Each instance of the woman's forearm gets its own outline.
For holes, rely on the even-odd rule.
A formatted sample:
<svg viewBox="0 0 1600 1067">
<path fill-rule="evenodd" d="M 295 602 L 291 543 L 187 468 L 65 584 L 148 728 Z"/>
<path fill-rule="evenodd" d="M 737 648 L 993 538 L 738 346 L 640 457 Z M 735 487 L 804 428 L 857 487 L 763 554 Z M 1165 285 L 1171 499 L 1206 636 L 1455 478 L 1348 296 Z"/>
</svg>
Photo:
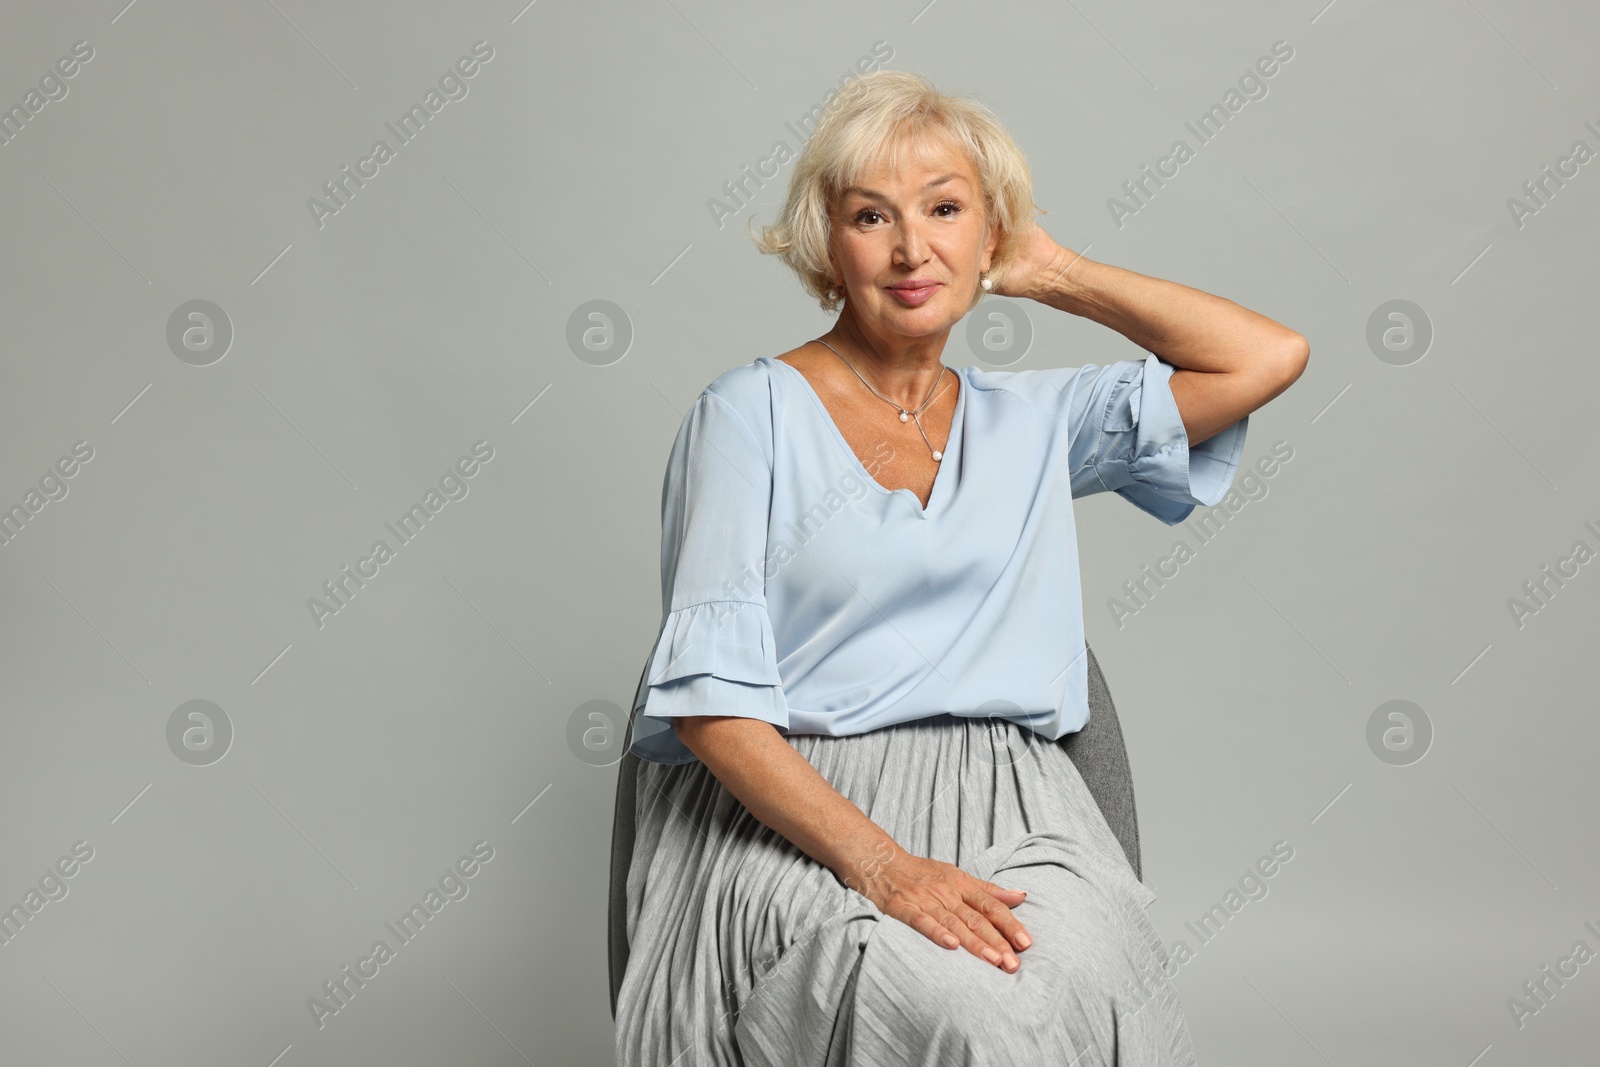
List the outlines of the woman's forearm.
<svg viewBox="0 0 1600 1067">
<path fill-rule="evenodd" d="M 816 861 L 831 869 L 845 885 L 857 889 L 902 851 L 892 837 L 838 791 L 770 724 L 761 720 L 734 716 L 691 716 L 672 720 L 679 737 L 734 797 L 758 819 Z"/>
<path fill-rule="evenodd" d="M 1302 336 L 1282 324 L 1231 301 L 1184 285 L 1090 260 L 1063 247 L 1033 298 L 1063 311 L 1085 317 L 1119 332 L 1174 367 L 1198 371 L 1231 373 L 1260 369 L 1264 361 L 1280 353 L 1298 358 L 1305 342 Z"/>
</svg>

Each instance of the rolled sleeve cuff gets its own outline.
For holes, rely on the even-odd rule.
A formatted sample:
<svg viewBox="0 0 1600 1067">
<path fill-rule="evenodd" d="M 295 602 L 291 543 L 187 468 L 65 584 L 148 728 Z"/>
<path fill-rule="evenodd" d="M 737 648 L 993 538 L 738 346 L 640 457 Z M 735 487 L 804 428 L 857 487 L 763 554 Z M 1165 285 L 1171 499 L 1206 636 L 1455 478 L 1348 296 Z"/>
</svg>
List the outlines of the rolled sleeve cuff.
<svg viewBox="0 0 1600 1067">
<path fill-rule="evenodd" d="M 776 660 L 775 642 L 765 604 L 742 601 L 709 601 L 669 612 L 651 659 L 634 710 L 634 738 L 629 749 L 642 758 L 661 763 L 692 763 L 697 757 L 678 739 L 669 719 L 697 715 L 726 715 L 761 719 L 783 730 L 789 726 L 789 713 Z"/>
<path fill-rule="evenodd" d="M 1170 387 L 1170 379 L 1175 368 L 1151 354 L 1145 358 L 1137 419 L 1137 441 L 1127 465 L 1130 482 L 1116 490 L 1126 500 L 1170 526 L 1185 521 L 1197 505 L 1214 506 L 1227 494 L 1241 461 L 1248 425 L 1248 414 L 1192 448 Z"/>
</svg>

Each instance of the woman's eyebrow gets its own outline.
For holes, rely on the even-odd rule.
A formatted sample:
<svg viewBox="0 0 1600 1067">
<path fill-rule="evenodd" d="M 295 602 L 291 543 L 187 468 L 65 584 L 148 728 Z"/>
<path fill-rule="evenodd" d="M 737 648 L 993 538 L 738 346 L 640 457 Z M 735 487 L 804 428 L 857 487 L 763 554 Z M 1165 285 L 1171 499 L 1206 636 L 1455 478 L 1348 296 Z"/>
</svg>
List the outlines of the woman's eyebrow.
<svg viewBox="0 0 1600 1067">
<path fill-rule="evenodd" d="M 879 191 L 853 185 L 846 187 L 841 191 L 843 195 L 854 193 L 870 199 L 886 200 L 887 195 Z M 960 180 L 962 176 L 955 174 L 945 174 L 926 183 L 923 190 L 926 190 L 953 180 Z"/>
</svg>

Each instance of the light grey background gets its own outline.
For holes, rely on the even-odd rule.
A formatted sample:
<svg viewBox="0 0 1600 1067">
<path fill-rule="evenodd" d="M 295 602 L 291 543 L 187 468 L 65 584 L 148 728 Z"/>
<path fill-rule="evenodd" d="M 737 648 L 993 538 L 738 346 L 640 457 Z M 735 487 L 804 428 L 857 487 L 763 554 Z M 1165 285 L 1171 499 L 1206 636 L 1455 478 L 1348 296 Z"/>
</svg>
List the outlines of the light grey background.
<svg viewBox="0 0 1600 1067">
<path fill-rule="evenodd" d="M 81 440 L 94 454 L 0 551 L 4 670 L 0 905 L 18 904 L 78 841 L 94 852 L 0 952 L 0 1059 L 9 1064 L 566 1064 L 610 1062 L 603 909 L 616 752 L 586 750 L 587 701 L 626 705 L 659 624 L 659 500 L 667 449 L 695 395 L 723 370 L 814 338 L 830 324 L 780 263 L 755 253 L 743 227 L 776 216 L 788 164 L 719 228 L 707 203 L 762 159 L 872 50 L 994 108 L 1029 155 L 1050 234 L 1094 258 L 1226 296 L 1303 332 L 1314 350 L 1306 375 L 1250 422 L 1247 465 L 1286 441 L 1294 454 L 1135 616 L 1114 623 L 1106 602 L 1185 537 L 1110 495 L 1079 506 L 1086 623 L 1126 726 L 1157 926 L 1195 950 L 1176 978 L 1203 1065 L 1559 1065 L 1595 1062 L 1600 963 L 1588 963 L 1519 1028 L 1506 1001 L 1582 942 L 1600 952 L 1600 863 L 1595 852 L 1598 562 L 1589 562 L 1519 627 L 1507 602 L 1581 541 L 1600 550 L 1593 325 L 1600 162 L 1590 162 L 1520 225 L 1507 202 L 1581 141 L 1600 150 L 1595 8 L 1581 3 L 932 3 L 308 3 L 11 3 L 0 38 L 0 107 L 16 105 L 78 40 L 94 55 L 0 150 L 3 205 L 0 507 L 19 505 Z M 1041 306 L 988 300 L 973 315 L 1025 315 L 1034 339 L 1025 356 L 974 350 L 958 326 L 945 362 L 1051 368 L 1141 355 L 1116 333 Z M 481 40 L 494 56 L 338 213 L 317 224 L 307 204 Z M 318 1026 L 308 1005 L 481 840 L 494 857 L 345 1007 Z M 316 624 L 307 603 L 359 557 L 481 440 L 494 458 L 335 615 Z M 1158 193 L 1118 226 L 1109 204 L 1279 42 L 1294 55 Z M 1368 719 L 1388 700 L 1414 701 L 1434 731 L 1424 758 L 1396 767 L 1368 746 Z M 173 712 L 194 699 L 214 702 L 234 731 L 223 759 L 196 767 L 168 742 Z M 226 353 L 180 359 L 167 340 L 169 318 L 189 300 L 213 301 L 235 334 Z M 1207 945 L 1187 930 L 1281 839 L 1295 854 Z M 1434 339 L 1387 362 L 1368 343 L 1368 321 L 1394 299 L 1418 305 Z M 632 343 L 580 360 L 568 326 L 595 299 L 616 304 Z"/>
</svg>

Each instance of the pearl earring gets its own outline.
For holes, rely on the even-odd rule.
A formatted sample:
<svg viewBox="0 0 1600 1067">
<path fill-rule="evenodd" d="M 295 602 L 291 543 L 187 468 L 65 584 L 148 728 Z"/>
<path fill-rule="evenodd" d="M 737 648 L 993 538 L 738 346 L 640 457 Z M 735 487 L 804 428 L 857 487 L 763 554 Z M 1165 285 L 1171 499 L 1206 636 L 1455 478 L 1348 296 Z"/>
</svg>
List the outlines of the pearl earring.
<svg viewBox="0 0 1600 1067">
<path fill-rule="evenodd" d="M 993 283 L 991 279 L 985 274 L 980 281 L 981 288 L 987 292 L 992 289 Z"/>
<path fill-rule="evenodd" d="M 839 299 L 840 294 L 838 286 L 831 286 L 826 292 L 826 296 L 828 300 L 833 301 Z"/>
</svg>

